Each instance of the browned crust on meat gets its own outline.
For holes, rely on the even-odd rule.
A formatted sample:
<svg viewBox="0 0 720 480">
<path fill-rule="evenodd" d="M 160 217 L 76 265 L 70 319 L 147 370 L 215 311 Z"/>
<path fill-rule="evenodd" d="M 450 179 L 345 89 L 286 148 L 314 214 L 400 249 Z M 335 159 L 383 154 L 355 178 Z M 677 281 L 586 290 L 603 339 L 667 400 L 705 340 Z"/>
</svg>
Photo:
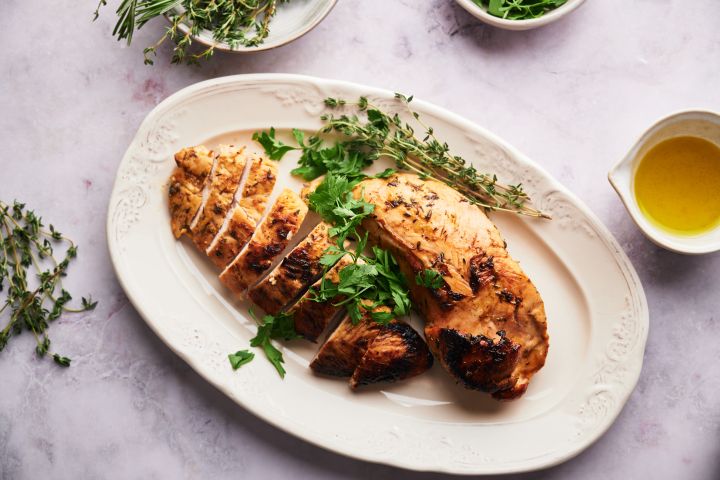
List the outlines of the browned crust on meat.
<svg viewBox="0 0 720 480">
<path fill-rule="evenodd" d="M 196 146 L 183 149 L 177 152 L 174 157 L 177 167 L 173 172 L 169 181 L 169 208 L 171 220 L 171 229 L 176 239 L 190 232 L 190 225 L 202 203 L 202 194 L 204 186 L 212 169 L 213 161 L 213 153 L 204 146 Z"/>
<path fill-rule="evenodd" d="M 246 181 L 243 190 L 242 198 L 239 203 L 256 222 L 259 221 L 266 207 L 267 202 L 277 180 L 277 167 L 276 163 L 261 156 L 255 155 L 252 160 Z"/>
<path fill-rule="evenodd" d="M 231 206 L 246 164 L 246 158 L 243 154 L 244 147 L 237 147 L 230 145 L 223 145 L 218 148 L 216 164 L 210 183 L 208 200 L 193 230 L 193 241 L 200 251 L 205 252 L 219 231 Z"/>
<path fill-rule="evenodd" d="M 286 188 L 278 198 L 268 215 L 244 250 L 240 254 L 226 269 L 220 276 L 222 283 L 235 293 L 242 294 L 249 286 L 253 285 L 272 264 L 275 258 L 286 248 L 291 236 L 295 234 L 299 228 L 307 213 L 307 207 L 296 193 Z"/>
<path fill-rule="evenodd" d="M 329 237 L 329 224 L 321 222 L 293 249 L 269 275 L 249 291 L 249 298 L 267 313 L 274 315 L 285 309 L 288 305 L 297 300 L 313 282 L 319 278 L 325 268 L 319 262 L 324 253 L 333 243 Z"/>
<path fill-rule="evenodd" d="M 345 317 L 319 350 L 310 365 L 311 369 L 316 373 L 330 376 L 345 377 L 350 377 L 361 361 L 370 343 L 382 330 L 382 325 L 371 320 L 362 320 L 355 326 L 349 317 Z"/>
<path fill-rule="evenodd" d="M 219 268 L 223 268 L 227 265 L 235 258 L 242 248 L 251 238 L 256 227 L 256 221 L 249 217 L 246 211 L 237 204 L 227 225 L 227 226 L 208 253 L 208 256 L 213 264 Z"/>
<path fill-rule="evenodd" d="M 240 252 L 250 239 L 264 211 L 277 179 L 277 167 L 275 163 L 260 156 L 253 156 L 241 197 L 232 212 L 226 229 L 216 241 L 208 255 L 213 263 L 220 268 L 227 266 Z"/>
<path fill-rule="evenodd" d="M 483 335 L 475 336 L 462 334 L 455 330 L 442 328 L 437 336 L 439 353 L 442 361 L 456 377 L 468 388 L 477 389 L 494 394 L 498 392 L 512 390 L 517 382 L 511 375 L 518 360 L 520 346 L 507 339 L 504 331 L 497 332 L 497 341 Z"/>
<path fill-rule="evenodd" d="M 382 382 L 394 382 L 414 377 L 428 370 L 433 365 L 433 357 L 427 345 L 420 335 L 410 326 L 401 322 L 389 324 L 383 327 L 380 333 L 373 339 L 354 372 L 350 380 L 350 388 L 355 389 L 361 386 Z"/>
<path fill-rule="evenodd" d="M 432 180 L 421 181 L 416 175 L 398 174 L 387 180 L 376 179 L 366 180 L 356 187 L 356 193 L 375 205 L 375 213 L 362 224 L 370 235 L 370 242 L 390 250 L 398 261 L 402 271 L 409 280 L 425 268 L 433 268 L 442 275 L 443 285 L 436 290 L 410 282 L 412 302 L 426 319 L 425 336 L 432 351 L 446 370 L 466 387 L 486 391 L 501 399 L 517 398 L 526 390 L 530 378 L 544 365 L 549 343 L 543 302 L 536 288 L 507 252 L 504 240 L 482 210 L 464 201 L 462 195 L 448 186 Z M 498 352 L 498 344 L 507 351 L 503 361 L 486 362 L 487 349 Z M 489 340 L 495 338 L 501 330 L 504 336 L 490 346 Z"/>
<path fill-rule="evenodd" d="M 348 255 L 344 255 L 327 273 L 323 279 L 318 280 L 294 306 L 289 311 L 293 316 L 294 323 L 296 332 L 308 340 L 315 342 L 328 326 L 338 315 L 344 311 L 343 307 L 336 304 L 346 299 L 341 294 L 326 302 L 318 302 L 312 301 L 312 293 L 313 289 L 319 289 L 323 281 L 336 284 L 340 281 L 339 276 L 339 271 L 352 263 L 352 258 Z"/>
<path fill-rule="evenodd" d="M 349 384 L 350 388 L 355 389 L 361 386 L 381 382 L 393 382 L 409 378 L 421 374 L 432 366 L 433 358 L 426 343 L 418 333 L 406 323 L 393 320 L 387 324 L 379 324 L 371 319 L 370 312 L 361 310 L 363 318 L 355 325 L 349 317 L 344 318 L 320 349 L 310 365 L 311 369 L 319 374 L 342 377 L 350 377 Z M 376 311 L 389 312 L 388 307 L 379 307 Z"/>
</svg>

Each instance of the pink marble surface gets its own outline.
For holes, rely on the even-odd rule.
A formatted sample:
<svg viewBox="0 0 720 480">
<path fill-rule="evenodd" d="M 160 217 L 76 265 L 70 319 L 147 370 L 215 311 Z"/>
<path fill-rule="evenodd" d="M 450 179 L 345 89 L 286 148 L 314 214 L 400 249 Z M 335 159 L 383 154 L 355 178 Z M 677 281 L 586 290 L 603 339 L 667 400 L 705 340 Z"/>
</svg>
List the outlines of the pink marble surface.
<svg viewBox="0 0 720 480">
<path fill-rule="evenodd" d="M 291 45 L 255 56 L 219 55 L 201 68 L 170 66 L 164 49 L 154 67 L 143 66 L 141 49 L 161 32 L 162 22 L 146 26 L 129 49 L 111 39 L 111 8 L 93 25 L 93 2 L 4 0 L 0 6 L 0 112 L 0 137 L 7 150 L 0 161 L 0 199 L 23 199 L 80 243 L 80 257 L 70 278 L 72 291 L 90 292 L 101 302 L 94 313 L 61 319 L 51 330 L 54 342 L 75 359 L 71 369 L 59 371 L 50 363 L 35 360 L 31 337 L 18 338 L 0 356 L 0 479 L 267 478 L 405 478 L 415 474 L 347 459 L 312 446 L 258 421 L 204 382 L 154 336 L 128 303 L 111 269 L 105 239 L 105 211 L 117 164 L 143 117 L 163 98 L 188 84 L 222 75 L 255 72 L 289 72 L 344 79 L 407 92 L 454 111 L 494 131 L 534 159 L 583 199 L 617 236 L 644 283 L 651 311 L 651 328 L 640 383 L 616 423 L 594 446 L 560 467 L 516 478 L 581 479 L 720 479 L 720 299 L 720 254 L 686 258 L 657 249 L 638 232 L 605 179 L 606 173 L 652 121 L 675 110 L 696 107 L 720 110 L 720 10 L 716 0 L 592 0 L 564 21 L 533 32 L 506 32 L 483 26 L 449 0 L 343 0 L 317 29 Z"/>
</svg>

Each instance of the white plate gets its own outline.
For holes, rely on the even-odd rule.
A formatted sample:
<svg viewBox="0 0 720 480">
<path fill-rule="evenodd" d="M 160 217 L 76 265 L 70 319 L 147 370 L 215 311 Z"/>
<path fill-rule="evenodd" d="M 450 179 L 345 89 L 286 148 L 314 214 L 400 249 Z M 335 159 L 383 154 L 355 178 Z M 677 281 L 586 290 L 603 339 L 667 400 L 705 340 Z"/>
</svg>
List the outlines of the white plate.
<svg viewBox="0 0 720 480">
<path fill-rule="evenodd" d="M 291 42 L 309 32 L 325 18 L 335 5 L 337 0 L 293 0 L 288 3 L 278 5 L 276 14 L 271 20 L 268 35 L 260 45 L 249 47 L 240 45 L 233 48 L 227 42 L 217 42 L 210 31 L 202 30 L 193 38 L 204 45 L 213 46 L 219 50 L 231 52 L 254 52 L 267 50 L 281 46 Z M 180 28 L 186 34 L 190 27 L 185 23 L 181 23 Z M 182 8 L 176 11 L 181 12 Z"/>
<path fill-rule="evenodd" d="M 524 398 L 504 404 L 455 385 L 439 366 L 412 380 L 352 394 L 344 381 L 315 377 L 306 366 L 317 347 L 305 341 L 289 342 L 284 348 L 288 373 L 283 382 L 259 351 L 256 360 L 233 373 L 226 354 L 247 347 L 256 329 L 244 305 L 234 302 L 218 282 L 214 268 L 186 242 L 176 242 L 170 234 L 166 182 L 173 167 L 172 153 L 184 146 L 222 141 L 249 141 L 252 132 L 268 128 L 317 130 L 325 96 L 353 99 L 363 94 L 386 108 L 396 108 L 391 92 L 348 83 L 293 75 L 266 74 L 225 77 L 203 82 L 181 90 L 157 106 L 144 121 L 120 165 L 108 213 L 108 245 L 118 278 L 135 308 L 166 344 L 211 383 L 248 410 L 283 430 L 323 447 L 353 457 L 412 469 L 471 474 L 525 471 L 553 465 L 576 455 L 600 436 L 616 418 L 638 380 L 648 328 L 648 312 L 643 290 L 631 264 L 609 232 L 578 199 L 531 161 L 489 132 L 447 111 L 417 100 L 412 103 L 440 138 L 448 140 L 453 152 L 473 160 L 479 168 L 496 172 L 507 182 L 522 182 L 538 206 L 553 216 L 552 222 L 494 213 L 493 217 L 509 243 L 509 249 L 539 289 L 546 303 L 551 348 L 546 365 L 534 378 Z M 288 174 L 296 162 L 287 158 L 280 162 L 279 186 L 299 188 L 300 182 Z"/>
</svg>

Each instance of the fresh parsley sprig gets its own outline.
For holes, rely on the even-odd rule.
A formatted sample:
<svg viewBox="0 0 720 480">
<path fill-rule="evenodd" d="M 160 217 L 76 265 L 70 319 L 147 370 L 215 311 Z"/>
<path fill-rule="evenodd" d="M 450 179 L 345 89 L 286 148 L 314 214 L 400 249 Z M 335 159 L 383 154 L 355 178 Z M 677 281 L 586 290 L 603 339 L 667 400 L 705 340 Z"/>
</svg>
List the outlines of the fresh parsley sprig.
<svg viewBox="0 0 720 480">
<path fill-rule="evenodd" d="M 228 358 L 233 370 L 237 370 L 243 365 L 248 363 L 254 359 L 255 354 L 247 350 L 240 350 L 233 354 L 229 354 Z"/>
<path fill-rule="evenodd" d="M 83 297 L 80 309 L 67 306 L 72 299 L 71 294 L 62 287 L 62 278 L 66 276 L 70 262 L 77 256 L 77 246 L 51 225 L 45 229 L 41 218 L 23 204 L 15 201 L 10 205 L 0 201 L 0 293 L 7 287 L 5 300 L 0 310 L 0 320 L 6 311 L 10 318 L 0 332 L 0 352 L 4 349 L 11 337 L 29 330 L 36 339 L 36 354 L 42 358 L 49 354 L 58 365 L 68 367 L 72 363 L 70 358 L 51 351 L 51 342 L 47 332 L 50 323 L 60 317 L 63 312 L 79 312 L 93 310 L 97 304 L 89 297 Z M 57 259 L 55 249 L 62 244 L 67 246 L 61 261 Z"/>
<path fill-rule="evenodd" d="M 472 0 L 475 4 L 486 8 L 488 13 L 496 17 L 514 20 L 521 20 L 537 18 L 543 16 L 548 12 L 565 4 L 568 0 Z"/>
<path fill-rule="evenodd" d="M 319 288 L 311 290 L 311 300 L 318 302 L 336 301 L 338 297 L 344 298 L 335 305 L 345 306 L 353 322 L 358 322 L 361 318 L 361 309 L 369 310 L 372 319 L 381 323 L 387 323 L 395 317 L 406 315 L 410 309 L 410 302 L 407 285 L 395 259 L 389 252 L 377 247 L 372 247 L 370 256 L 364 253 L 367 241 L 367 234 L 360 234 L 360 228 L 362 221 L 374 212 L 375 205 L 354 196 L 352 190 L 360 180 L 351 180 L 335 173 L 329 173 L 309 197 L 310 208 L 319 214 L 324 220 L 333 225 L 328 234 L 336 239 L 336 244 L 325 252 L 320 261 L 326 272 L 342 257 L 348 255 L 354 261 L 339 271 L 339 283 L 333 283 L 323 275 Z M 378 306 L 388 306 L 392 312 L 376 311 Z M 347 239 L 357 240 L 354 249 L 348 246 Z"/>
<path fill-rule="evenodd" d="M 311 300 L 317 302 L 337 302 L 333 305 L 345 307 L 354 324 L 362 319 L 362 310 L 367 310 L 374 321 L 385 325 L 394 318 L 406 315 L 410 312 L 411 304 L 406 281 L 399 269 L 397 262 L 389 252 L 377 247 L 371 249 L 373 255 L 364 255 L 363 251 L 368 237 L 364 236 L 358 242 L 355 251 L 339 246 L 333 246 L 325 254 L 322 260 L 328 269 L 342 256 L 350 255 L 354 261 L 340 270 L 338 274 L 339 280 L 337 284 L 324 277 L 318 287 L 311 290 Z M 391 311 L 377 311 L 380 306 L 388 306 Z M 340 301 L 335 300 L 342 297 Z"/>
<path fill-rule="evenodd" d="M 250 340 L 250 345 L 262 349 L 266 357 L 274 366 L 281 378 L 284 378 L 286 372 L 283 366 L 284 361 L 282 353 L 272 344 L 272 339 L 291 340 L 299 337 L 295 330 L 292 315 L 285 313 L 281 313 L 277 315 L 266 315 L 260 320 L 257 319 L 252 309 L 249 312 L 252 317 L 258 324 L 257 335 Z M 242 350 L 228 356 L 232 368 L 236 370 L 241 366 L 253 360 L 254 354 L 246 350 Z"/>
<path fill-rule="evenodd" d="M 328 175 L 309 196 L 308 200 L 310 208 L 321 216 L 324 220 L 333 225 L 329 232 L 330 236 L 336 238 L 338 246 L 342 247 L 348 237 L 353 238 L 358 238 L 358 229 L 362 221 L 374 211 L 375 206 L 361 199 L 355 199 L 351 189 L 357 184 L 357 180 L 351 181 L 347 177 L 333 173 Z"/>
</svg>

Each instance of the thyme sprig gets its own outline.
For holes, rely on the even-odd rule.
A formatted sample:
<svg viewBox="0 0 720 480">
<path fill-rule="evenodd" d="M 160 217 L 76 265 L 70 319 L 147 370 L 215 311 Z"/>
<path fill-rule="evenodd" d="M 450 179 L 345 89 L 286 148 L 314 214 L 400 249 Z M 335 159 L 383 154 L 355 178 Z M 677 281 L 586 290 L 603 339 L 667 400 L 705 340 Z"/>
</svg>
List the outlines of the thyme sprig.
<svg viewBox="0 0 720 480">
<path fill-rule="evenodd" d="M 65 367 L 70 365 L 72 359 L 51 351 L 51 342 L 47 332 L 50 323 L 60 317 L 63 312 L 80 312 L 94 309 L 98 303 L 89 298 L 82 297 L 80 308 L 70 308 L 71 294 L 62 287 L 62 278 L 66 276 L 70 262 L 77 256 L 77 246 L 51 225 L 45 229 L 41 218 L 23 204 L 15 201 L 10 205 L 0 201 L 0 292 L 6 291 L 6 297 L 0 310 L 0 321 L 4 318 L 3 314 L 10 316 L 4 328 L 0 322 L 0 351 L 4 349 L 11 337 L 20 334 L 24 330 L 30 331 L 36 339 L 36 354 L 41 357 L 50 354 L 56 363 Z M 55 249 L 63 243 L 66 247 L 62 260 L 57 260 Z"/>
<path fill-rule="evenodd" d="M 391 114 L 370 103 L 366 96 L 353 103 L 332 96 L 324 100 L 326 106 L 332 109 L 356 107 L 357 112 L 353 114 L 326 114 L 321 116 L 324 125 L 306 140 L 302 132 L 293 130 L 297 146 L 288 145 L 275 138 L 275 130 L 254 133 L 253 138 L 261 144 L 272 159 L 280 160 L 288 151 L 295 150 L 303 151 L 297 166 L 291 173 L 301 176 L 307 181 L 328 173 L 336 173 L 355 180 L 365 178 L 363 170 L 383 156 L 394 161 L 397 169 L 416 173 L 422 178 L 431 178 L 447 184 L 462 194 L 472 203 L 489 210 L 505 211 L 533 217 L 550 218 L 548 215 L 530 206 L 530 199 L 521 184 L 507 185 L 499 182 L 497 175 L 478 171 L 472 164 L 460 156 L 451 154 L 449 145 L 436 137 L 434 129 L 423 121 L 418 113 L 410 107 L 413 97 L 396 93 L 395 97 L 417 123 L 415 127 L 402 119 L 398 113 Z M 330 133 L 340 134 L 342 139 L 329 146 L 324 141 Z M 422 134 L 415 133 L 418 127 Z"/>
<path fill-rule="evenodd" d="M 145 63 L 151 65 L 159 47 L 168 40 L 174 43 L 171 62 L 175 64 L 184 63 L 193 64 L 211 57 L 216 49 L 214 45 L 207 46 L 195 54 L 190 51 L 193 41 L 192 37 L 198 35 L 204 30 L 211 31 L 214 41 L 227 43 L 232 49 L 239 46 L 252 47 L 262 44 L 269 33 L 270 22 L 276 13 L 278 4 L 287 2 L 290 0 L 122 0 L 116 11 L 118 19 L 113 31 L 118 40 L 126 40 L 128 46 L 132 41 L 133 33 L 141 28 L 149 21 L 165 14 L 170 21 L 170 26 L 166 28 L 164 34 L 152 45 L 144 48 Z M 100 0 L 93 17 L 97 20 L 101 8 L 107 4 L 107 0 Z M 181 28 L 182 24 L 189 25 L 184 33 Z"/>
<path fill-rule="evenodd" d="M 397 93 L 395 97 L 415 120 L 423 132 L 422 136 L 417 136 L 415 129 L 409 122 L 403 121 L 398 113 L 390 114 L 371 104 L 366 97 L 360 97 L 356 103 L 350 103 L 343 99 L 327 98 L 324 104 L 333 109 L 354 105 L 359 111 L 366 114 L 366 119 L 362 119 L 356 114 L 324 115 L 320 118 L 326 123 L 318 134 L 339 133 L 345 137 L 344 148 L 349 152 L 362 152 L 371 161 L 384 156 L 392 159 L 398 169 L 415 172 L 422 178 L 431 178 L 447 184 L 463 194 L 470 202 L 490 210 L 501 210 L 534 217 L 551 218 L 542 212 L 528 205 L 530 199 L 521 185 L 506 185 L 498 182 L 497 175 L 479 172 L 473 165 L 460 156 L 451 154 L 448 143 L 438 140 L 432 127 L 425 124 L 418 113 L 410 107 L 413 97 Z"/>
</svg>

